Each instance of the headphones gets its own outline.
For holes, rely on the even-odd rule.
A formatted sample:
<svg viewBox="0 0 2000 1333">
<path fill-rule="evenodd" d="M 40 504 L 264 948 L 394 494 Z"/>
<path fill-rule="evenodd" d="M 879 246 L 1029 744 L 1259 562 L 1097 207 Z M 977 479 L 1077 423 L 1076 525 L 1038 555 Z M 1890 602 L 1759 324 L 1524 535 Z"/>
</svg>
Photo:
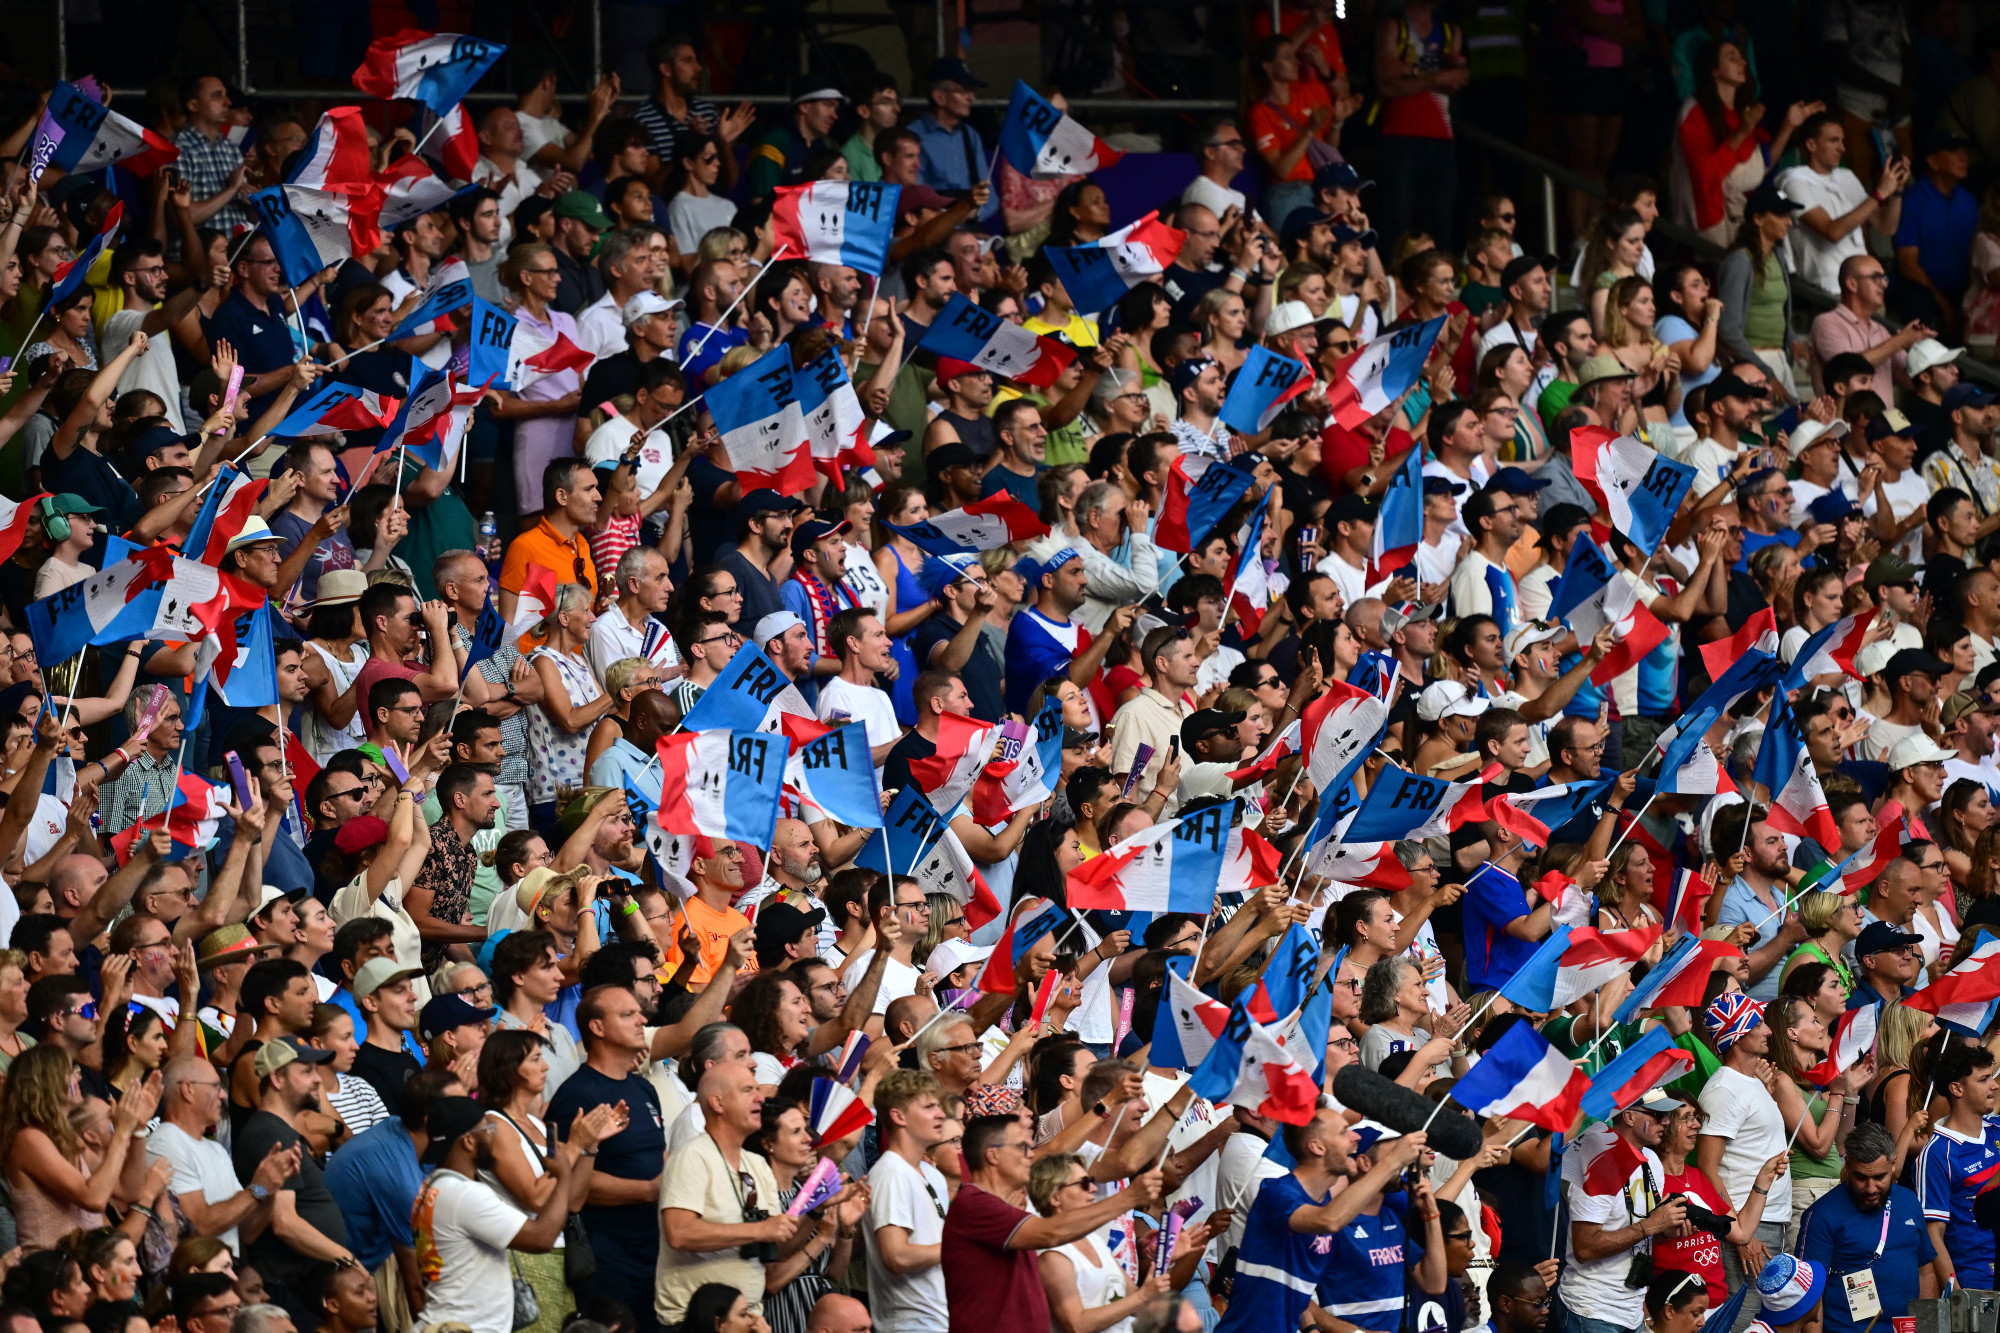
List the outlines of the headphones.
<svg viewBox="0 0 2000 1333">
<path fill-rule="evenodd" d="M 69 538 L 72 530 L 69 517 L 56 509 L 52 498 L 38 500 L 35 509 L 35 513 L 51 543 L 60 544 Z"/>
</svg>

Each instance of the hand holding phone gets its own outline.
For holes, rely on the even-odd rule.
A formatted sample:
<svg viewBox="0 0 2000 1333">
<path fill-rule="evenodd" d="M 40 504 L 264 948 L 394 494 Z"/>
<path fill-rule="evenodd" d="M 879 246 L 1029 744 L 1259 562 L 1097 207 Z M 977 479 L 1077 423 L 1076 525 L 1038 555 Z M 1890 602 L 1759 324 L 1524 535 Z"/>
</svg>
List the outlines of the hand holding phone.
<svg viewBox="0 0 2000 1333">
<path fill-rule="evenodd" d="M 250 795 L 248 779 L 239 755 L 235 750 L 225 751 L 225 760 L 229 770 L 238 806 L 247 809 L 250 803 Z"/>
</svg>

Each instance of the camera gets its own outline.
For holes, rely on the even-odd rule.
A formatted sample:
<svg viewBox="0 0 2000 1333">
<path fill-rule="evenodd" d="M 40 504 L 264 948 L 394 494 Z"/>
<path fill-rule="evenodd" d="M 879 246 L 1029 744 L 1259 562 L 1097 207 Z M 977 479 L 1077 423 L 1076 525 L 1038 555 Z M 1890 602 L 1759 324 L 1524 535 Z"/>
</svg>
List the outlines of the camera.
<svg viewBox="0 0 2000 1333">
<path fill-rule="evenodd" d="M 777 1243 L 768 1241 L 758 1241 L 739 1246 L 738 1258 L 769 1264 L 776 1263 L 779 1256 Z M 746 1203 L 742 1209 L 744 1224 L 751 1224 L 768 1220 L 773 1214 L 758 1205 Z"/>
<path fill-rule="evenodd" d="M 1719 1241 L 1726 1239 L 1734 1219 L 1730 1217 L 1714 1213 L 1699 1204 L 1689 1195 L 1677 1193 L 1666 1197 L 1662 1203 L 1678 1200 L 1682 1203 L 1686 1218 L 1695 1230 L 1709 1234 Z"/>
</svg>

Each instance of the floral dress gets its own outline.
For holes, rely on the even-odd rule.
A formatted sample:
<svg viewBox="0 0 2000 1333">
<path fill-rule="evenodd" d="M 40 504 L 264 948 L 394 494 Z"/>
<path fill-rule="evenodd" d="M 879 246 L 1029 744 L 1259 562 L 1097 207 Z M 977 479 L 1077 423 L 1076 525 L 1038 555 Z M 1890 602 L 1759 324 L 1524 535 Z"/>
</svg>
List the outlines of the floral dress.
<svg viewBox="0 0 2000 1333">
<path fill-rule="evenodd" d="M 555 801 L 559 788 L 580 789 L 584 784 L 584 761 L 588 739 L 587 733 L 570 734 L 559 727 L 545 709 L 539 706 L 526 709 L 529 752 L 529 798 L 534 805 Z M 535 649 L 529 656 L 530 663 L 546 659 L 555 664 L 572 709 L 584 707 L 603 694 L 583 655 L 562 654 L 546 646 Z"/>
</svg>

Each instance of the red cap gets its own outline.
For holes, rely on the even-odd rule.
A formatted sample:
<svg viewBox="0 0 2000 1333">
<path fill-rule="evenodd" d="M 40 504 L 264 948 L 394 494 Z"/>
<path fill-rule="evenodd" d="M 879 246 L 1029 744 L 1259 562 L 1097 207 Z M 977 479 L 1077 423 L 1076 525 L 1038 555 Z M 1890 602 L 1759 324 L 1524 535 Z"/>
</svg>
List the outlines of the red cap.
<svg viewBox="0 0 2000 1333">
<path fill-rule="evenodd" d="M 383 844 L 388 837 L 388 827 L 385 821 L 373 815 L 361 815 L 343 824 L 336 833 L 334 841 L 336 849 L 343 853 L 350 854 Z"/>
<path fill-rule="evenodd" d="M 979 373 L 990 373 L 983 368 L 969 362 L 949 357 L 939 357 L 935 378 L 938 385 L 948 385 L 963 375 Z"/>
</svg>

